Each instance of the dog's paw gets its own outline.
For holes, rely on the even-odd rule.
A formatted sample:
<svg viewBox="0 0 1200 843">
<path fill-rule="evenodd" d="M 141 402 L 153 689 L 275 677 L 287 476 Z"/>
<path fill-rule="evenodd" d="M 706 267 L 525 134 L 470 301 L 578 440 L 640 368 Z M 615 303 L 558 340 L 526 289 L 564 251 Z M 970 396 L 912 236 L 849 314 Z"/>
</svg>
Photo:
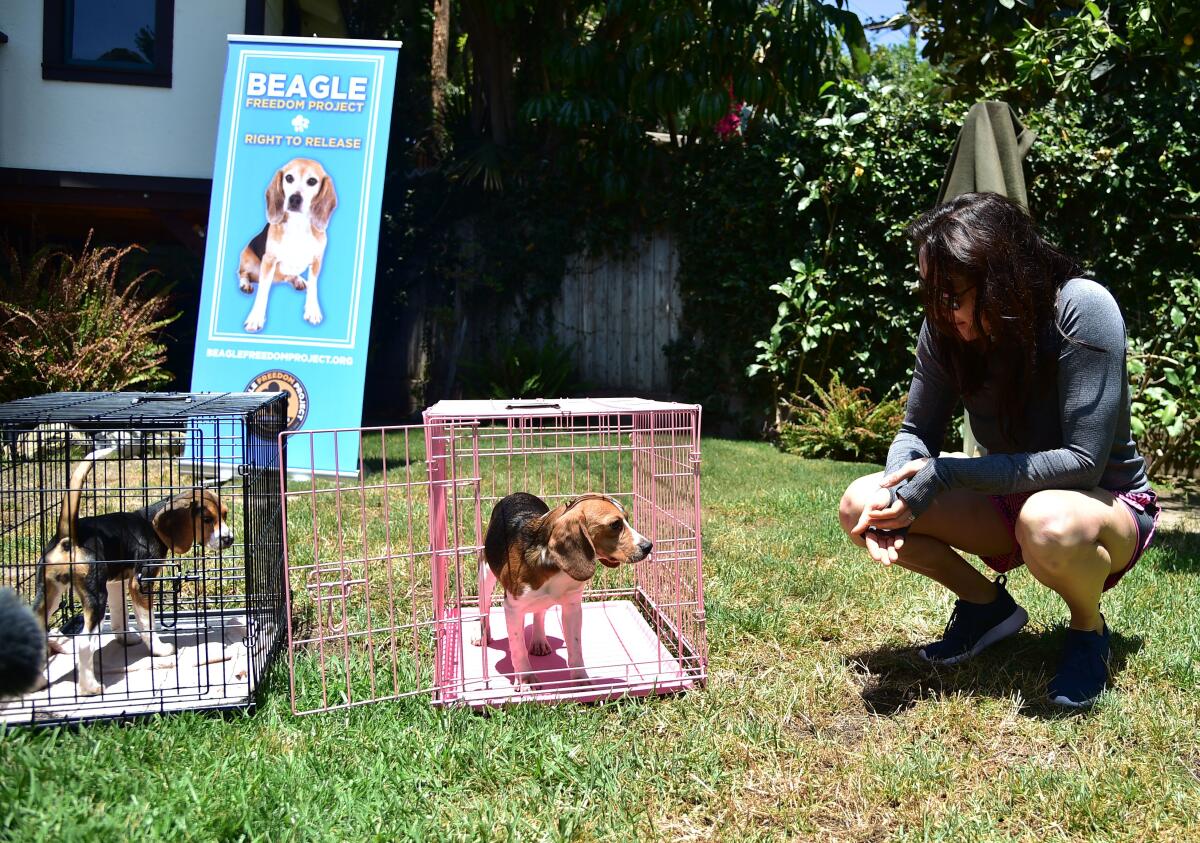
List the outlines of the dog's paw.
<svg viewBox="0 0 1200 843">
<path fill-rule="evenodd" d="M 250 281 L 241 277 L 239 280 L 239 288 L 241 292 L 248 294 L 253 292 L 253 287 Z"/>
<path fill-rule="evenodd" d="M 490 623 L 488 623 L 486 617 L 481 616 L 480 629 L 479 633 L 474 636 L 471 642 L 473 646 L 483 646 L 492 644 L 494 640 L 490 633 Z"/>
<path fill-rule="evenodd" d="M 104 687 L 93 677 L 80 676 L 78 683 L 78 689 L 80 694 L 88 696 L 93 696 L 102 693 Z"/>
<path fill-rule="evenodd" d="M 156 638 L 152 640 L 150 648 L 151 655 L 157 657 L 174 655 L 175 651 L 175 646 Z"/>
<path fill-rule="evenodd" d="M 574 681 L 580 681 L 587 680 L 589 677 L 585 668 L 575 668 L 570 670 L 570 679 Z"/>
<path fill-rule="evenodd" d="M 510 680 L 515 687 L 527 686 L 531 685 L 536 681 L 536 677 L 531 666 L 527 662 L 522 665 L 514 664 L 512 672 L 509 676 Z"/>
<path fill-rule="evenodd" d="M 545 638 L 532 640 L 528 651 L 533 655 L 542 656 L 550 655 L 553 651 L 549 643 Z"/>
<path fill-rule="evenodd" d="M 305 305 L 303 319 L 314 326 L 320 324 L 323 320 L 323 314 L 319 305 L 314 303 Z"/>
<path fill-rule="evenodd" d="M 252 312 L 244 322 L 244 330 L 250 333 L 255 333 L 261 331 L 265 323 L 265 316 Z"/>
</svg>

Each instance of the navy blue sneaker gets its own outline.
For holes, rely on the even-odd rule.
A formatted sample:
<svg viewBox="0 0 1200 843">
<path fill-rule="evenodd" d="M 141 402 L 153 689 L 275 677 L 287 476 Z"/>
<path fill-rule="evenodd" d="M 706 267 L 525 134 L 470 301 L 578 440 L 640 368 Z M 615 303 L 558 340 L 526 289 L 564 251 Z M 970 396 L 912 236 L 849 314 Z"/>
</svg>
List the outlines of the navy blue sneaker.
<svg viewBox="0 0 1200 843">
<path fill-rule="evenodd" d="M 927 645 L 919 650 L 919 655 L 927 661 L 942 665 L 953 665 L 970 659 L 992 644 L 1018 632 L 1028 621 L 1028 613 L 1019 606 L 1005 588 L 1007 578 L 1001 574 L 996 581 L 998 594 L 992 602 L 985 604 L 971 603 L 961 599 L 956 601 L 954 609 L 941 640 Z"/>
<path fill-rule="evenodd" d="M 1105 623 L 1102 633 L 1068 628 L 1066 644 L 1058 671 L 1048 688 L 1048 696 L 1051 702 L 1059 705 L 1080 708 L 1092 705 L 1106 687 L 1110 646 L 1110 631 Z"/>
</svg>

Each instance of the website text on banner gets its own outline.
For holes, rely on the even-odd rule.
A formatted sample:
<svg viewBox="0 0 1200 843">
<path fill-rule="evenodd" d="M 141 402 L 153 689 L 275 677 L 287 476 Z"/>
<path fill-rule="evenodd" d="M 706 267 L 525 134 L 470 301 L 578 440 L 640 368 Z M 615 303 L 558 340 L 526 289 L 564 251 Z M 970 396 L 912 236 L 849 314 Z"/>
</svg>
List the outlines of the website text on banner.
<svg viewBox="0 0 1200 843">
<path fill-rule="evenodd" d="M 192 391 L 287 392 L 289 430 L 356 427 L 360 425 L 383 184 L 399 42 L 230 36 L 219 126 L 192 383 Z M 357 473 L 359 442 L 348 433 L 310 453 L 288 453 L 289 468 L 324 473 Z"/>
</svg>

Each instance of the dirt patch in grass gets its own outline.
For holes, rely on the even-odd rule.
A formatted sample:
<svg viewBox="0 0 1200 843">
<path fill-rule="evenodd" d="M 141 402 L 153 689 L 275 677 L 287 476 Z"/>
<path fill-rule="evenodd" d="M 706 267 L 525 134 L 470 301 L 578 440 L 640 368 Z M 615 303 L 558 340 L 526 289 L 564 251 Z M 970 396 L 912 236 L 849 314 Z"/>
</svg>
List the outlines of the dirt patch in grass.
<svg viewBox="0 0 1200 843">
<path fill-rule="evenodd" d="M 1159 505 L 1162 513 L 1159 522 L 1160 529 L 1200 533 L 1200 479 L 1182 478 L 1170 480 L 1159 492 Z"/>
</svg>

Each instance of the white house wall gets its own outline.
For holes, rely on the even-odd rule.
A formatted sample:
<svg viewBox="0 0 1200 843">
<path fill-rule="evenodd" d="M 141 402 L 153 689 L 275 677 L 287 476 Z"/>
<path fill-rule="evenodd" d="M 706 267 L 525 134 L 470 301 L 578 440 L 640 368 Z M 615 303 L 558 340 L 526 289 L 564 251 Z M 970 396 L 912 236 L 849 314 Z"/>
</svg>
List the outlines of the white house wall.
<svg viewBox="0 0 1200 843">
<path fill-rule="evenodd" d="M 41 77 L 43 34 L 43 3 L 38 0 L 6 1 L 0 23 L 10 42 L 0 46 L 0 167 L 42 170 L 211 179 L 228 34 L 245 31 L 246 0 L 175 0 L 172 88 L 46 80 Z"/>
</svg>

